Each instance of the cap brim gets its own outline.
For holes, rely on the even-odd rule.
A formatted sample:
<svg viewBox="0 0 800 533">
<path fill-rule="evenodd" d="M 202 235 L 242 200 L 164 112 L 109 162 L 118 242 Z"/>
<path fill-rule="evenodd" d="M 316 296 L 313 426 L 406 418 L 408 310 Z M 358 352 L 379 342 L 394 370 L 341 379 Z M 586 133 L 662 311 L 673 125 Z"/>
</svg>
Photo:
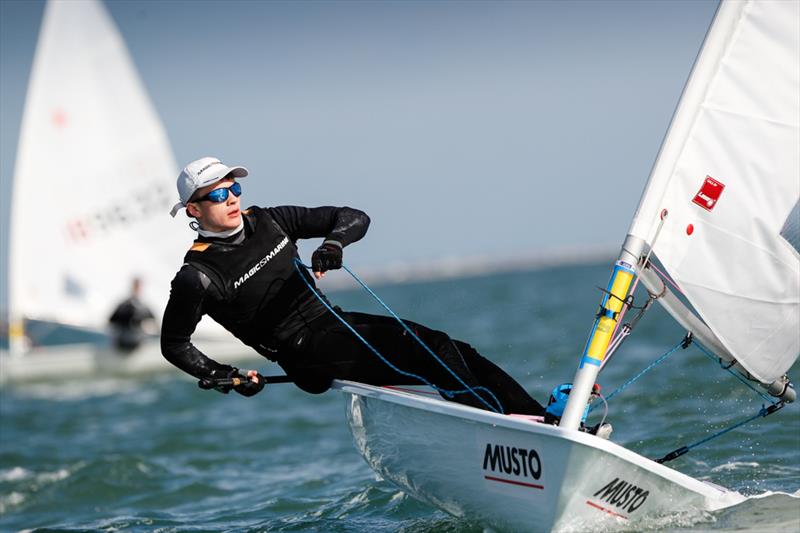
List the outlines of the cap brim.
<svg viewBox="0 0 800 533">
<path fill-rule="evenodd" d="M 247 176 L 248 172 L 245 167 L 238 166 L 234 167 L 225 167 L 215 172 L 211 173 L 200 182 L 195 190 L 214 184 L 221 180 L 229 177 L 234 178 L 239 178 Z"/>
<path fill-rule="evenodd" d="M 231 176 L 235 178 L 240 178 L 248 176 L 249 174 L 248 170 L 244 167 L 240 166 L 234 166 L 236 167 L 231 167 L 229 172 L 225 177 Z"/>
</svg>

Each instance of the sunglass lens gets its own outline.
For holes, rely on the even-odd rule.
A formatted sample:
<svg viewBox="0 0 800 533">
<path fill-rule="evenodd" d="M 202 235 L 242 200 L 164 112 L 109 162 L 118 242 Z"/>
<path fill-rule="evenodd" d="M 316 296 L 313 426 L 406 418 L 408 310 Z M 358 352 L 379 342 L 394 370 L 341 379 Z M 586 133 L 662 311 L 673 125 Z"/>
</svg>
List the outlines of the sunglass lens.
<svg viewBox="0 0 800 533">
<path fill-rule="evenodd" d="M 230 192 L 231 193 L 238 198 L 241 194 L 241 186 L 238 182 L 234 182 L 229 188 L 221 188 L 210 191 L 206 196 L 201 199 L 205 199 L 215 203 L 220 203 L 227 200 Z"/>
<path fill-rule="evenodd" d="M 209 192 L 206 197 L 209 200 L 215 203 L 223 202 L 227 199 L 228 195 L 228 190 L 225 188 L 219 188 L 221 189 L 216 189 Z"/>
</svg>

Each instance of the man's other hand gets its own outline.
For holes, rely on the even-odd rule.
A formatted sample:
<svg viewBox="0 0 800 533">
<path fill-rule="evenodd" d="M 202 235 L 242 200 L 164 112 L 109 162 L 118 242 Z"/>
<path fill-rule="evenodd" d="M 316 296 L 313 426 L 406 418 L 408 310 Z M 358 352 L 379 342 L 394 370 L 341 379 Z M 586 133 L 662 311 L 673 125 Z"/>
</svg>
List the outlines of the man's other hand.
<svg viewBox="0 0 800 533">
<path fill-rule="evenodd" d="M 330 241 L 325 241 L 320 247 L 316 249 L 312 255 L 312 270 L 316 279 L 321 279 L 327 270 L 333 270 L 341 268 L 343 256 L 341 243 Z"/>
</svg>

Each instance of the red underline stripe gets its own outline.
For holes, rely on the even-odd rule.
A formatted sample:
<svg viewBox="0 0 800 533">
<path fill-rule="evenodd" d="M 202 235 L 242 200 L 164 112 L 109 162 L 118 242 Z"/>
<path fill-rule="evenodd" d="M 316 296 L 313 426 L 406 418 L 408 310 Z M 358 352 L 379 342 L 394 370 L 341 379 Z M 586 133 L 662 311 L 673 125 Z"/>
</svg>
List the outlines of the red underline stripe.
<svg viewBox="0 0 800 533">
<path fill-rule="evenodd" d="M 539 485 L 522 482 L 513 480 L 509 480 L 495 477 L 491 476 L 483 476 L 488 480 L 501 482 L 511 484 L 529 487 L 539 489 L 544 489 L 543 485 Z"/>
<path fill-rule="evenodd" d="M 614 516 L 622 518 L 627 520 L 629 518 L 625 516 L 614 512 L 592 502 L 587 500 L 586 503 L 589 505 L 598 509 Z"/>
</svg>

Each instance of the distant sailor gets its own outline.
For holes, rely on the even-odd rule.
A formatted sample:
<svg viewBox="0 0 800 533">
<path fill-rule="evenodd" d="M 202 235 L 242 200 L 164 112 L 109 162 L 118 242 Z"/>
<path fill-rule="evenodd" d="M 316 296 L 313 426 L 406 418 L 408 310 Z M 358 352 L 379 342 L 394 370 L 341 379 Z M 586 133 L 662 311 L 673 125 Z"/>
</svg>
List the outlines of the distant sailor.
<svg viewBox="0 0 800 533">
<path fill-rule="evenodd" d="M 198 321 L 206 314 L 255 351 L 278 363 L 299 388 L 315 394 L 328 390 L 333 379 L 345 379 L 374 385 L 417 384 L 421 381 L 398 372 L 374 354 L 328 310 L 310 288 L 329 270 L 341 268 L 343 248 L 365 236 L 370 220 L 364 212 L 347 207 L 251 207 L 240 211 L 241 184 L 235 180 L 249 175 L 244 166 L 226 166 L 215 158 L 205 157 L 189 163 L 179 175 L 177 184 L 180 201 L 172 210 L 173 217 L 183 207 L 198 234 L 173 282 L 162 325 L 161 336 L 162 353 L 171 363 L 200 380 L 240 377 L 243 383 L 231 388 L 249 397 L 264 389 L 265 379 L 254 370 L 244 371 L 219 363 L 199 351 L 190 341 Z M 457 392 L 445 398 L 482 409 L 501 403 L 501 412 L 543 415 L 545 409 L 506 373 L 467 344 L 416 323 L 404 321 L 441 359 L 448 368 L 435 360 L 394 318 L 335 310 L 398 369 L 422 377 L 439 388 Z M 323 238 L 311 259 L 314 276 L 296 266 L 298 239 Z M 230 385 L 218 389 L 228 393 Z M 463 385 L 479 390 L 468 392 Z"/>
<path fill-rule="evenodd" d="M 113 345 L 122 352 L 127 353 L 132 351 L 138 347 L 148 334 L 155 333 L 154 317 L 151 311 L 140 299 L 141 287 L 141 282 L 140 278 L 134 278 L 131 287 L 131 295 L 116 307 L 109 319 L 112 330 Z"/>
</svg>

